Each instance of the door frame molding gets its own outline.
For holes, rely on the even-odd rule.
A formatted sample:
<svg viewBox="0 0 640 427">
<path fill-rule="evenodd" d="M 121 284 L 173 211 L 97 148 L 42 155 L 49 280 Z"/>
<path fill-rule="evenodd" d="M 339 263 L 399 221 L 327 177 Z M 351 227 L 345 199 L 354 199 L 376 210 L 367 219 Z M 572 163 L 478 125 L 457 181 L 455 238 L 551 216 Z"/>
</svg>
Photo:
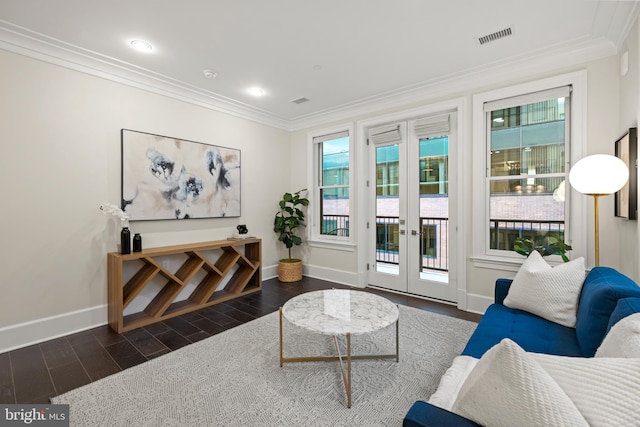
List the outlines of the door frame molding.
<svg viewBox="0 0 640 427">
<path fill-rule="evenodd" d="M 455 212 L 457 227 L 455 231 L 455 243 L 460 254 L 457 258 L 456 265 L 450 271 L 450 280 L 454 281 L 457 291 L 457 307 L 463 310 L 467 309 L 467 294 L 466 275 L 467 251 L 466 226 L 464 212 L 469 206 L 470 193 L 466 189 L 470 186 L 464 186 L 465 178 L 464 170 L 470 171 L 471 165 L 470 150 L 465 149 L 469 144 L 466 130 L 468 117 L 468 101 L 466 96 L 445 101 L 361 120 L 356 122 L 355 148 L 357 161 L 355 175 L 357 179 L 356 190 L 357 194 L 356 211 L 360 219 L 368 214 L 369 192 L 367 187 L 369 160 L 369 152 L 366 142 L 368 128 L 383 125 L 388 122 L 399 121 L 406 121 L 427 115 L 431 115 L 443 112 L 457 112 L 457 154 L 455 164 L 457 176 L 455 187 L 457 194 Z M 357 258 L 358 286 L 363 287 L 367 285 L 368 274 L 367 267 L 367 256 L 370 240 L 365 220 L 357 222 Z"/>
</svg>

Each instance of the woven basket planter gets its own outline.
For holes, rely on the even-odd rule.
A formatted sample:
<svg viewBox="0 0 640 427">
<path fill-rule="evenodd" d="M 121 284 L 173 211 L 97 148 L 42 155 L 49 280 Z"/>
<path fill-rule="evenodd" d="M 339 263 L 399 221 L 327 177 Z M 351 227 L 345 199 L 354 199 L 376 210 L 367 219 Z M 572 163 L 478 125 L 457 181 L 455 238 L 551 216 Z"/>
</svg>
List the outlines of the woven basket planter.
<svg viewBox="0 0 640 427">
<path fill-rule="evenodd" d="M 296 260 L 293 262 L 286 262 L 280 261 L 278 265 L 278 277 L 279 281 L 284 282 L 296 282 L 302 280 L 302 260 Z"/>
</svg>

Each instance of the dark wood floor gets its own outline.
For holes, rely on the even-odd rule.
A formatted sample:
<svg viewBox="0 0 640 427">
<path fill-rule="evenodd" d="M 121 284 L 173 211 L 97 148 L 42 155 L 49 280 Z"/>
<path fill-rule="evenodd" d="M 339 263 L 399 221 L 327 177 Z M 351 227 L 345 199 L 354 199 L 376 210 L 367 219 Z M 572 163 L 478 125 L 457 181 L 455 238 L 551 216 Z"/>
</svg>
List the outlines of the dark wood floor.
<svg viewBox="0 0 640 427">
<path fill-rule="evenodd" d="M 301 293 L 315 290 L 348 287 L 329 282 L 305 277 L 301 282 L 284 284 L 272 279 L 264 282 L 262 291 L 158 323 L 121 334 L 114 333 L 108 326 L 104 326 L 12 351 L 0 354 L 0 403 L 48 403 L 50 398 L 193 343 L 264 315 L 274 312 L 289 299 Z M 422 299 L 369 288 L 365 290 L 385 296 L 396 303 L 477 322 L 481 316 L 459 310 L 452 306 Z"/>
</svg>

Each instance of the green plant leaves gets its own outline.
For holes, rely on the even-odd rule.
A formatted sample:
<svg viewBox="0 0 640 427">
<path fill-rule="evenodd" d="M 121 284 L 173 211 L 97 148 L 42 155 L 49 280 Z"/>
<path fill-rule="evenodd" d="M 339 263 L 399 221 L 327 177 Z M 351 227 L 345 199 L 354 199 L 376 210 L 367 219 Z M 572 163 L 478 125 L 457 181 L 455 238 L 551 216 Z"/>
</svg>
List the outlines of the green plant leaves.
<svg viewBox="0 0 640 427">
<path fill-rule="evenodd" d="M 563 242 L 557 241 L 551 243 L 547 245 L 537 244 L 531 239 L 519 237 L 517 238 L 513 248 L 514 251 L 522 255 L 527 256 L 534 250 L 538 251 L 542 256 L 555 255 L 560 255 L 565 263 L 570 259 L 566 256 L 566 252 L 572 250 L 572 247 Z"/>
<path fill-rule="evenodd" d="M 305 216 L 303 211 L 297 206 L 308 206 L 309 200 L 301 194 L 307 190 L 305 188 L 294 193 L 285 193 L 279 203 L 280 210 L 275 214 L 274 223 L 274 232 L 279 233 L 278 240 L 282 242 L 289 251 L 289 258 L 291 258 L 291 247 L 302 244 L 302 239 L 296 233 L 298 228 L 305 226 Z"/>
</svg>

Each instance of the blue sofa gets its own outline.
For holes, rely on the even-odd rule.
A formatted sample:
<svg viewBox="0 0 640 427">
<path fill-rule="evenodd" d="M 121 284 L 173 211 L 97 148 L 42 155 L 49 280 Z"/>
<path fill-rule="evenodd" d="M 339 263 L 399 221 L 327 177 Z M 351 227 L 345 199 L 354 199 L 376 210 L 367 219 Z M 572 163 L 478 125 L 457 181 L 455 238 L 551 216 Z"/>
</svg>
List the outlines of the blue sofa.
<svg viewBox="0 0 640 427">
<path fill-rule="evenodd" d="M 585 279 L 578 304 L 575 329 L 554 323 L 527 312 L 506 307 L 503 303 L 512 281 L 508 279 L 497 279 L 495 287 L 495 303 L 489 306 L 462 353 L 464 355 L 479 358 L 489 349 L 505 338 L 509 338 L 519 344 L 525 351 L 575 357 L 593 357 L 610 328 L 621 319 L 631 314 L 640 312 L 640 287 L 629 278 L 613 269 L 606 267 L 596 267 L 589 272 Z M 410 409 L 403 422 L 404 427 L 451 426 L 479 426 L 475 422 L 443 409 L 422 401 L 416 401 Z"/>
</svg>

